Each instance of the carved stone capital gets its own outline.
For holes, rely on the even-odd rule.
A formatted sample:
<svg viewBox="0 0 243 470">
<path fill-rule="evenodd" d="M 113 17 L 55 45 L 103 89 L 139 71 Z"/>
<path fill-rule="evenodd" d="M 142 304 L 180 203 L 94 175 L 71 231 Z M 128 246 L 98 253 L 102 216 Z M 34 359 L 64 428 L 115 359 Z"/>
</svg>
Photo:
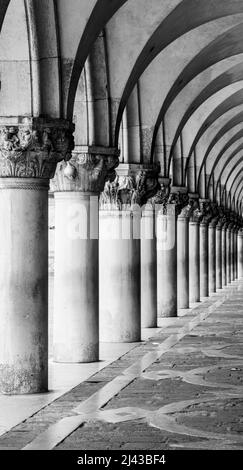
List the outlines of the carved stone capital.
<svg viewBox="0 0 243 470">
<path fill-rule="evenodd" d="M 87 147 L 83 148 L 77 148 L 72 154 L 72 158 L 67 162 L 62 162 L 58 164 L 55 177 L 51 183 L 51 191 L 75 191 L 96 193 L 100 194 L 103 190 L 107 180 L 114 180 L 116 176 L 115 169 L 119 163 L 119 152 L 117 149 L 93 147 Z"/>
<path fill-rule="evenodd" d="M 200 211 L 202 215 L 200 221 L 201 225 L 209 225 L 215 217 L 217 217 L 216 207 L 214 203 L 213 204 L 210 200 L 204 199 L 203 200 L 199 200 L 199 203 Z M 217 223 L 218 218 L 215 222 L 217 225 Z"/>
<path fill-rule="evenodd" d="M 161 207 L 159 213 L 163 215 L 173 215 L 177 217 L 180 213 L 182 209 L 188 201 L 188 195 L 185 193 L 175 192 L 171 192 L 166 194 L 161 203 Z"/>
<path fill-rule="evenodd" d="M 239 228 L 238 232 L 238 236 L 242 238 L 243 238 L 243 228 L 241 228 L 243 227 Z"/>
<path fill-rule="evenodd" d="M 227 229 L 231 231 L 234 229 L 235 225 L 235 216 L 234 212 L 230 211 L 228 211 L 228 224 Z"/>
<path fill-rule="evenodd" d="M 68 121 L 60 119 L 28 118 L 17 119 L 11 118 L 5 123 L 4 118 L 0 119 L 0 178 L 38 178 L 49 179 L 54 177 L 57 163 L 63 160 L 69 160 L 71 157 L 71 152 L 74 145 L 73 137 L 74 125 Z"/>
<path fill-rule="evenodd" d="M 195 209 L 195 199 L 189 198 L 188 198 L 186 205 L 183 207 L 182 208 L 178 218 L 181 219 L 189 219 L 192 217 L 194 209 Z"/>
<path fill-rule="evenodd" d="M 201 222 L 203 215 L 200 209 L 199 203 L 197 199 L 194 199 L 194 205 L 193 203 L 192 211 L 190 217 L 190 223 L 199 224 Z"/>
<path fill-rule="evenodd" d="M 211 218 L 209 222 L 209 226 L 212 228 L 216 228 L 217 225 L 219 220 L 220 216 L 218 205 L 217 203 L 213 202 L 211 202 Z"/>
<path fill-rule="evenodd" d="M 149 204 L 150 204 L 153 209 L 155 209 L 156 206 L 158 206 L 166 204 L 169 196 L 169 189 L 168 185 L 165 185 L 161 182 L 155 195 L 154 196 L 149 198 L 147 202 Z"/>
<path fill-rule="evenodd" d="M 110 181 L 106 182 L 104 189 L 100 197 L 100 210 L 120 210 L 124 208 L 128 209 L 136 205 L 142 206 L 155 194 L 159 186 L 158 183 L 158 179 L 159 167 L 151 165 L 121 164 L 116 171 L 117 175 L 113 182 Z"/>
<path fill-rule="evenodd" d="M 219 206 L 218 208 L 219 214 L 218 223 L 217 221 L 216 229 L 219 230 L 223 229 L 223 228 L 227 222 L 227 217 L 225 211 L 223 207 Z"/>
</svg>

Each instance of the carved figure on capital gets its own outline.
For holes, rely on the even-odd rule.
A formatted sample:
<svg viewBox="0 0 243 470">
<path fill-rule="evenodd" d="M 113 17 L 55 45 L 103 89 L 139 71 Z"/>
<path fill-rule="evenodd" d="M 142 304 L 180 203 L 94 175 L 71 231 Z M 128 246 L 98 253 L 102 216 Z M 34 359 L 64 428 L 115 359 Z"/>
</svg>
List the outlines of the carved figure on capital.
<svg viewBox="0 0 243 470">
<path fill-rule="evenodd" d="M 100 209 L 109 209 L 120 210 L 123 208 L 131 208 L 135 205 L 143 206 L 154 193 L 155 194 L 158 188 L 158 184 L 157 173 L 149 170 L 141 170 L 136 173 L 138 174 L 117 175 L 113 182 L 106 182 L 104 189 L 100 197 Z"/>
<path fill-rule="evenodd" d="M 114 155 L 108 155 L 89 153 L 73 152 L 71 160 L 67 162 L 62 162 L 58 165 L 54 180 L 52 181 L 51 188 L 54 191 L 76 191 L 96 193 L 99 194 L 103 191 L 106 181 L 113 181 L 116 176 L 115 169 L 119 163 L 118 153 L 114 153 Z"/>
<path fill-rule="evenodd" d="M 214 216 L 214 214 L 211 201 L 209 200 L 199 200 L 199 205 L 201 214 L 202 214 L 200 222 L 203 225 L 208 225 L 213 218 Z"/>
<path fill-rule="evenodd" d="M 227 215 L 226 215 L 224 207 L 220 206 L 218 208 L 218 221 L 216 227 L 219 230 L 223 228 L 227 222 Z"/>
<path fill-rule="evenodd" d="M 192 217 L 193 213 L 196 208 L 195 203 L 195 199 L 191 198 L 190 199 L 187 195 L 187 202 L 185 206 L 183 207 L 182 208 L 179 215 L 179 219 L 188 219 L 188 220 Z"/>
<path fill-rule="evenodd" d="M 190 222 L 194 223 L 198 223 L 199 224 L 201 222 L 203 215 L 200 209 L 199 203 L 197 199 L 195 199 L 194 202 L 194 204 L 192 208 L 192 212 L 190 218 Z"/>
</svg>

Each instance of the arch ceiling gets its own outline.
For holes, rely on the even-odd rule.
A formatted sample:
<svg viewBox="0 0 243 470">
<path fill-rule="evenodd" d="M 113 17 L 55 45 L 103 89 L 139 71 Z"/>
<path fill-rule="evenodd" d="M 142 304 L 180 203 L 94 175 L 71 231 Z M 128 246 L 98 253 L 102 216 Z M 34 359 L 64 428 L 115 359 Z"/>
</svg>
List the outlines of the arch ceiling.
<svg viewBox="0 0 243 470">
<path fill-rule="evenodd" d="M 139 163 L 157 161 L 161 163 L 161 176 L 171 176 L 175 185 L 188 185 L 190 191 L 199 192 L 200 196 L 217 198 L 223 191 L 222 202 L 227 194 L 237 210 L 242 211 L 243 181 L 241 171 L 243 160 L 243 0 L 145 0 L 52 0 L 0 0 L 0 117 L 22 115 L 33 116 L 46 115 L 51 117 L 73 119 L 76 124 L 75 145 L 117 146 L 118 142 L 122 143 L 122 161 Z"/>
</svg>

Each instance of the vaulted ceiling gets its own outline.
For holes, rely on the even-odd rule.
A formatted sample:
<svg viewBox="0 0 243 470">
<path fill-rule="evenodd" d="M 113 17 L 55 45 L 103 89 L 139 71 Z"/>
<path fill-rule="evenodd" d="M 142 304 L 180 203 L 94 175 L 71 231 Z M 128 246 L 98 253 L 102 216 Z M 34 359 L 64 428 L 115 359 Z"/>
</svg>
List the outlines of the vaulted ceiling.
<svg viewBox="0 0 243 470">
<path fill-rule="evenodd" d="M 198 192 L 202 198 L 210 197 L 242 214 L 243 181 L 242 169 L 243 153 L 243 0 L 140 0 L 1 0 L 0 5 L 0 116 L 38 116 L 63 117 L 74 121 L 76 125 L 75 139 L 76 145 L 90 144 L 121 147 L 121 161 L 144 163 L 159 161 L 161 166 L 161 176 L 171 177 L 173 185 L 188 186 L 189 192 Z"/>
</svg>

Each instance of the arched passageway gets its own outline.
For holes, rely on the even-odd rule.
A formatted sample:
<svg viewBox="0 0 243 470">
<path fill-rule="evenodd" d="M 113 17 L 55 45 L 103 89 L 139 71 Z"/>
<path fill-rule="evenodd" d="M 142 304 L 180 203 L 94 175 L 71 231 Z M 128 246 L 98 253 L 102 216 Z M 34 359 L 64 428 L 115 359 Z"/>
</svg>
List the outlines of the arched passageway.
<svg viewBox="0 0 243 470">
<path fill-rule="evenodd" d="M 144 332 L 168 321 L 179 324 L 181 312 L 199 302 L 205 303 L 242 287 L 240 280 L 243 275 L 242 163 L 243 137 L 243 4 L 240 0 L 117 0 L 2 0 L 0 4 L 0 356 L 0 393 L 8 395 L 43 393 L 48 392 L 48 343 L 50 364 L 97 364 L 106 343 L 128 345 L 141 342 Z"/>
</svg>

